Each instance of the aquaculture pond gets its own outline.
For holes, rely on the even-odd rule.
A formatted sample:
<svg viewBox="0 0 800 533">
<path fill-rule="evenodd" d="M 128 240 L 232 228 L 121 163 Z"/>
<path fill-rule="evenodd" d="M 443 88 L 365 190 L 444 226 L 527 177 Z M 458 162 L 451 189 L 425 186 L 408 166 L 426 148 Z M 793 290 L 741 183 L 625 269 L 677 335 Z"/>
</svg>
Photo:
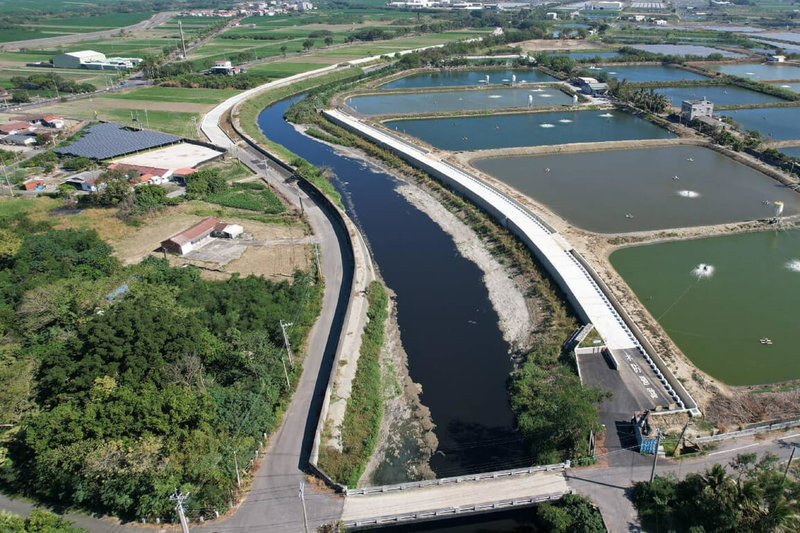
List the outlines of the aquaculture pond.
<svg viewBox="0 0 800 533">
<path fill-rule="evenodd" d="M 671 105 L 680 107 L 682 100 L 701 99 L 705 97 L 717 106 L 744 104 L 756 104 L 780 102 L 787 101 L 778 97 L 734 86 L 700 86 L 696 87 L 673 87 L 657 88 L 656 92 L 663 94 L 670 99 Z"/>
<path fill-rule="evenodd" d="M 397 317 L 411 377 L 422 386 L 422 401 L 430 410 L 440 445 L 430 464 L 439 477 L 522 466 L 531 462 L 516 431 L 507 393 L 507 381 L 512 368 L 508 345 L 503 339 L 479 268 L 460 254 L 452 238 L 426 215 L 411 204 L 397 190 L 399 180 L 358 160 L 343 156 L 330 146 L 300 134 L 282 118 L 288 106 L 300 96 L 271 105 L 259 115 L 258 124 L 266 136 L 317 166 L 329 168 L 334 176 L 333 182 L 346 200 L 347 211 L 360 227 L 367 240 L 382 278 L 396 295 Z M 394 477 L 384 477 L 381 481 L 387 483 L 404 480 L 402 464 L 383 468 L 394 473 Z"/>
<path fill-rule="evenodd" d="M 800 146 L 797 146 L 793 147 L 784 147 L 779 149 L 779 151 L 789 156 L 797 158 L 800 158 Z"/>
<path fill-rule="evenodd" d="M 601 51 L 594 52 L 589 51 L 585 52 L 574 52 L 566 53 L 555 52 L 548 55 L 553 56 L 566 56 L 576 61 L 589 60 L 593 59 L 597 57 L 604 59 L 616 58 L 619 57 L 619 53 L 615 52 Z"/>
<path fill-rule="evenodd" d="M 746 130 L 757 130 L 764 136 L 776 140 L 785 140 L 800 139 L 800 107 L 772 107 L 768 108 L 746 109 L 720 111 L 721 115 L 730 116 Z"/>
<path fill-rule="evenodd" d="M 573 98 L 554 87 L 527 87 L 525 88 L 504 88 L 421 93 L 416 93 L 357 96 L 348 99 L 346 103 L 361 114 L 421 113 L 441 111 L 454 111 L 532 107 L 571 105 Z"/>
<path fill-rule="evenodd" d="M 509 85 L 515 75 L 517 83 L 553 82 L 558 80 L 538 70 L 529 68 L 520 68 L 518 69 L 500 69 L 450 70 L 416 74 L 390 82 L 379 87 L 383 89 L 403 89 L 437 87 L 484 85 Z"/>
<path fill-rule="evenodd" d="M 712 67 L 708 67 L 725 74 L 748 78 L 754 80 L 793 80 L 800 79 L 800 67 L 788 65 L 774 64 L 734 64 L 730 65 L 723 65 Z"/>
<path fill-rule="evenodd" d="M 659 65 L 610 65 L 593 69 L 595 73 L 605 72 L 610 76 L 621 80 L 625 79 L 629 82 L 649 82 L 672 81 L 699 80 L 704 80 L 708 79 L 707 77 L 690 71 L 675 67 Z"/>
<path fill-rule="evenodd" d="M 605 233 L 613 233 L 706 225 L 770 217 L 775 207 L 763 202 L 784 201 L 786 214 L 800 213 L 800 195 L 787 189 L 771 178 L 710 149 L 692 146 L 682 146 L 572 154 L 481 159 L 473 162 L 473 166 L 544 204 L 571 223 L 586 230 Z"/>
<path fill-rule="evenodd" d="M 650 53 L 679 56 L 693 56 L 706 57 L 713 54 L 718 54 L 725 58 L 742 58 L 747 56 L 743 54 L 706 46 L 680 44 L 682 45 L 664 44 L 633 44 L 627 46 Z"/>
<path fill-rule="evenodd" d="M 776 82 L 771 84 L 784 89 L 796 92 L 800 92 L 800 82 Z"/>
<path fill-rule="evenodd" d="M 566 111 L 511 114 L 454 118 L 398 120 L 385 122 L 386 127 L 414 136 L 438 148 L 455 151 L 473 150 L 586 142 L 638 139 L 669 138 L 674 137 L 672 133 L 651 123 L 624 112 L 615 110 L 596 110 L 592 111 Z"/>
<path fill-rule="evenodd" d="M 800 344 L 800 316 L 797 310 L 797 296 L 800 292 L 800 230 L 782 230 L 631 247 L 614 252 L 610 257 L 611 263 L 682 351 L 702 370 L 731 385 L 752 385 L 800 378 L 800 359 L 797 355 Z"/>
</svg>

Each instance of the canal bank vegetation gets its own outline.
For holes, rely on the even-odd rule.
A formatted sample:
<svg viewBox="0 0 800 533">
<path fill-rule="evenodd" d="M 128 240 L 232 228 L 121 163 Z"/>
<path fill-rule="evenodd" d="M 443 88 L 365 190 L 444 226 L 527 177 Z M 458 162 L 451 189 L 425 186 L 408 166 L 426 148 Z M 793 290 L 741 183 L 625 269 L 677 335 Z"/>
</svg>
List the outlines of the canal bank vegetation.
<svg viewBox="0 0 800 533">
<path fill-rule="evenodd" d="M 367 297 L 369 304 L 367 313 L 368 321 L 364 329 L 357 366 L 341 429 L 341 452 L 330 445 L 321 450 L 318 463 L 321 469 L 338 482 L 354 488 L 357 485 L 376 446 L 383 416 L 383 401 L 384 395 L 380 356 L 384 343 L 386 320 L 388 316 L 388 294 L 381 281 L 373 281 L 367 289 Z"/>
<path fill-rule="evenodd" d="M 600 389 L 583 387 L 577 375 L 573 359 L 562 351 L 562 344 L 576 328 L 577 322 L 556 285 L 522 242 L 489 215 L 424 172 L 411 166 L 396 155 L 328 121 L 314 110 L 325 105 L 336 90 L 331 88 L 313 94 L 291 106 L 285 115 L 290 121 L 314 125 L 346 146 L 355 147 L 422 185 L 446 207 L 479 235 L 491 254 L 502 259 L 512 272 L 520 274 L 526 281 L 530 293 L 539 305 L 539 320 L 531 341 L 532 348 L 522 357 L 517 370 L 512 376 L 509 391 L 519 430 L 528 443 L 531 455 L 536 463 L 553 463 L 568 459 L 579 459 L 589 454 L 589 433 L 603 430 L 598 417 L 597 405 L 608 395 Z"/>
</svg>

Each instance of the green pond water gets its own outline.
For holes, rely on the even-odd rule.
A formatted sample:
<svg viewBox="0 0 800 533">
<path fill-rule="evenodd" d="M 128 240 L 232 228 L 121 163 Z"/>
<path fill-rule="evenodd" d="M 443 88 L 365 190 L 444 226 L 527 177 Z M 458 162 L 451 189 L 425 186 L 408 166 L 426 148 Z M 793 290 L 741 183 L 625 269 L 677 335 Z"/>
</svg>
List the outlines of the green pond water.
<svg viewBox="0 0 800 533">
<path fill-rule="evenodd" d="M 772 64 L 734 64 L 732 65 L 723 65 L 711 68 L 725 74 L 738 76 L 755 80 L 789 80 L 800 79 L 800 67 L 788 65 Z"/>
<path fill-rule="evenodd" d="M 498 88 L 494 89 L 490 88 L 479 90 L 377 95 L 360 96 L 349 98 L 346 103 L 360 113 L 368 115 L 398 113 L 419 113 L 441 111 L 456 111 L 511 108 L 516 107 L 532 107 L 555 106 L 572 104 L 573 98 L 555 88 L 543 87 L 511 88 L 510 89 Z"/>
<path fill-rule="evenodd" d="M 771 107 L 765 108 L 732 110 L 720 111 L 719 114 L 730 116 L 746 130 L 757 130 L 764 136 L 776 140 L 785 140 L 800 139 L 800 107 Z"/>
<path fill-rule="evenodd" d="M 717 106 L 744 104 L 756 104 L 780 102 L 786 101 L 778 97 L 734 86 L 700 86 L 698 87 L 677 87 L 657 88 L 655 91 L 668 97 L 672 106 L 680 106 L 682 101 L 706 98 L 711 101 Z"/>
<path fill-rule="evenodd" d="M 800 293 L 800 230 L 794 229 L 647 245 L 618 250 L 610 256 L 611 263 L 682 351 L 702 370 L 731 385 L 748 385 L 776 382 L 800 378 L 800 315 L 797 304 Z M 771 339 L 772 345 L 761 344 L 761 338 Z"/>
<path fill-rule="evenodd" d="M 610 110 L 576 111 L 529 113 L 454 118 L 399 120 L 385 122 L 386 127 L 414 136 L 440 149 L 458 151 L 602 141 L 641 139 L 659 139 L 675 137 L 672 133 L 653 124 L 622 111 Z"/>
<path fill-rule="evenodd" d="M 604 233 L 616 233 L 707 225 L 772 217 L 775 206 L 765 202 L 784 201 L 786 215 L 800 213 L 800 196 L 769 177 L 710 149 L 693 146 L 684 146 L 588 153 L 481 159 L 472 163 L 475 167 L 544 204 L 574 225 L 589 231 Z"/>
</svg>

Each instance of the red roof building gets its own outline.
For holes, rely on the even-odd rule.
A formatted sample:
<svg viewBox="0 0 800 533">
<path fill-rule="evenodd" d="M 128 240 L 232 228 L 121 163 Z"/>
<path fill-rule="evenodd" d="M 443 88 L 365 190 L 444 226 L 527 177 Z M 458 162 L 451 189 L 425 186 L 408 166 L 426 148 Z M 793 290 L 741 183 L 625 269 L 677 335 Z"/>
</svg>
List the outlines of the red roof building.
<svg viewBox="0 0 800 533">
<path fill-rule="evenodd" d="M 166 251 L 182 255 L 185 255 L 195 249 L 200 247 L 210 239 L 212 233 L 220 222 L 216 219 L 212 217 L 208 217 L 187 229 L 177 234 L 166 240 L 161 242 L 161 247 Z"/>
<path fill-rule="evenodd" d="M 18 133 L 31 131 L 33 129 L 32 125 L 27 122 L 18 121 L 12 122 L 6 124 L 0 125 L 0 130 L 3 134 L 12 135 Z"/>
</svg>

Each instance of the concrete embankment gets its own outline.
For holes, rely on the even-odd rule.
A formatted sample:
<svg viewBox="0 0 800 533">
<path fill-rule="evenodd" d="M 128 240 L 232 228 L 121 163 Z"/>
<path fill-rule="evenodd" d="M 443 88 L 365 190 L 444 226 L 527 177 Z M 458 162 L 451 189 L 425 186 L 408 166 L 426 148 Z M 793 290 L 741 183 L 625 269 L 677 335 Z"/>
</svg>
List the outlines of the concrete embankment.
<svg viewBox="0 0 800 533">
<path fill-rule="evenodd" d="M 612 303 L 612 296 L 603 290 L 589 270 L 566 241 L 523 206 L 477 178 L 391 135 L 366 124 L 340 111 L 332 110 L 324 112 L 328 118 L 339 125 L 357 133 L 400 156 L 453 188 L 499 220 L 522 240 L 559 285 L 580 318 L 594 324 L 610 349 L 638 355 L 641 364 L 651 367 L 659 377 L 663 391 L 673 399 L 678 407 L 688 409 L 699 415 L 696 403 L 655 353 L 651 352 L 640 332 L 631 329 L 625 317 L 620 315 L 621 309 Z"/>
<path fill-rule="evenodd" d="M 331 445 L 340 450 L 340 430 L 360 354 L 361 337 L 367 320 L 368 303 L 366 297 L 366 287 L 376 278 L 374 266 L 365 241 L 353 222 L 335 203 L 330 201 L 325 195 L 318 191 L 318 201 L 325 203 L 327 208 L 345 229 L 354 260 L 353 282 L 350 290 L 351 294 L 325 394 L 316 430 L 314 442 L 309 460 L 311 465 L 326 481 L 335 486 L 336 484 L 327 474 L 317 467 L 320 446 Z M 243 130 L 238 122 L 238 114 L 234 106 L 232 114 L 232 126 L 235 132 L 254 148 L 277 164 L 289 171 L 294 172 L 293 167 L 261 147 L 256 140 L 248 136 Z M 327 425 L 330 429 L 329 441 L 323 442 L 323 430 Z M 310 182 L 305 182 L 306 187 L 314 187 Z"/>
</svg>

